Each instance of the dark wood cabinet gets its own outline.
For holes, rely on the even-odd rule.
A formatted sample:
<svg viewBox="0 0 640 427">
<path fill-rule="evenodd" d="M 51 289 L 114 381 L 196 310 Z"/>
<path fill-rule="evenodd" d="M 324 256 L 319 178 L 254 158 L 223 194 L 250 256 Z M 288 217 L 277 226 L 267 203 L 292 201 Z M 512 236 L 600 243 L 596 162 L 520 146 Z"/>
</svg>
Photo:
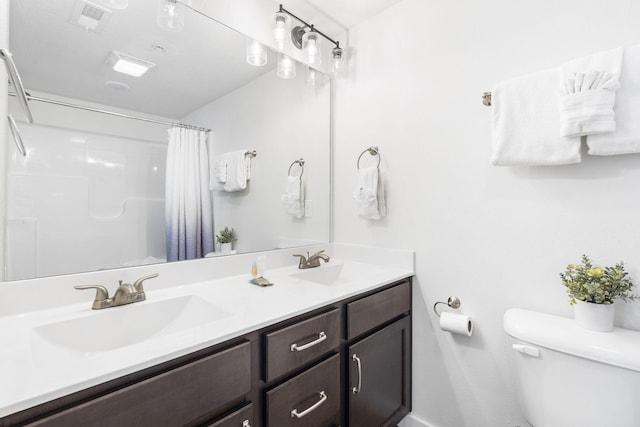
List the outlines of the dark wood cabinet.
<svg viewBox="0 0 640 427">
<path fill-rule="evenodd" d="M 278 323 L 235 339 L 93 387 L 0 419 L 0 426 L 130 426 L 285 427 L 373 427 L 394 426 L 411 410 L 411 279 L 406 279 Z"/>
<path fill-rule="evenodd" d="M 408 371 L 410 367 L 410 334 L 409 319 L 405 317 L 349 346 L 348 358 L 349 364 L 348 415 L 350 427 L 395 426 L 399 420 L 408 413 L 410 405 L 410 376 Z"/>
</svg>

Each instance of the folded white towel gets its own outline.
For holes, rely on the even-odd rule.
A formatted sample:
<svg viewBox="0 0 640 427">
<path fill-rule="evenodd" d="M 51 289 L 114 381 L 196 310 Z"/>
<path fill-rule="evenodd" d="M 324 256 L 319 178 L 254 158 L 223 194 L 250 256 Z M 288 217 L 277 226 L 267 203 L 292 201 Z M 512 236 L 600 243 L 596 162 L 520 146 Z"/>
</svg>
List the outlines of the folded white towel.
<svg viewBox="0 0 640 427">
<path fill-rule="evenodd" d="M 592 155 L 613 155 L 635 153 L 640 153 L 640 71 L 640 45 L 624 48 L 624 59 L 620 75 L 621 88 L 617 91 L 615 108 L 616 118 L 616 129 L 613 133 L 598 135 L 591 135 L 587 137 L 588 153 Z"/>
<path fill-rule="evenodd" d="M 377 166 L 373 166 L 359 169 L 358 174 L 358 183 L 355 191 L 353 197 L 356 204 L 357 212 L 359 216 L 367 219 L 379 219 L 386 215 L 386 205 L 384 193 L 384 186 Z"/>
<path fill-rule="evenodd" d="M 492 164 L 497 166 L 532 165 L 559 165 L 577 163 L 581 161 L 580 148 L 580 137 L 561 137 L 558 131 L 560 124 L 557 102 L 555 101 L 560 83 L 560 70 L 555 68 L 527 75 L 500 83 L 492 89 L 493 153 L 491 159 Z"/>
<path fill-rule="evenodd" d="M 227 178 L 227 161 L 229 153 L 222 153 L 224 154 L 215 155 L 211 158 L 211 162 L 210 167 L 211 171 L 210 178 L 210 190 L 215 191 L 220 191 L 224 190 L 224 184 Z"/>
<path fill-rule="evenodd" d="M 304 215 L 304 190 L 302 181 L 300 176 L 288 176 L 287 179 L 285 191 L 281 196 L 281 200 L 286 207 L 286 212 L 298 218 L 302 218 Z"/>
<path fill-rule="evenodd" d="M 226 181 L 224 185 L 224 190 L 228 192 L 242 191 L 242 190 L 246 189 L 247 182 L 246 171 L 247 173 L 247 168 L 245 160 L 246 158 L 246 150 L 238 150 L 229 153 L 227 160 L 227 168 Z"/>
<path fill-rule="evenodd" d="M 561 119 L 560 136 L 575 136 L 607 133 L 615 131 L 616 125 L 614 110 L 616 92 L 620 87 L 619 80 L 623 58 L 623 48 L 617 48 L 612 50 L 598 53 L 570 61 L 561 66 L 562 79 L 560 86 L 560 109 Z"/>
</svg>

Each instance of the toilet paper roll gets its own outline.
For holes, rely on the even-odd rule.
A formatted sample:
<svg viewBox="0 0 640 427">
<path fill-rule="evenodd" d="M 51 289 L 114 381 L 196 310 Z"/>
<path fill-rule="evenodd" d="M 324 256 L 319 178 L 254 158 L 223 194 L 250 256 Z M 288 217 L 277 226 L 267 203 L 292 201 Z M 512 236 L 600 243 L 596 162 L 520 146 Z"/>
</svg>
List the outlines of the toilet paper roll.
<svg viewBox="0 0 640 427">
<path fill-rule="evenodd" d="M 473 324 L 471 319 L 469 316 L 465 315 L 448 312 L 442 312 L 440 318 L 440 327 L 443 331 L 447 331 L 456 334 L 471 336 L 473 332 Z"/>
</svg>

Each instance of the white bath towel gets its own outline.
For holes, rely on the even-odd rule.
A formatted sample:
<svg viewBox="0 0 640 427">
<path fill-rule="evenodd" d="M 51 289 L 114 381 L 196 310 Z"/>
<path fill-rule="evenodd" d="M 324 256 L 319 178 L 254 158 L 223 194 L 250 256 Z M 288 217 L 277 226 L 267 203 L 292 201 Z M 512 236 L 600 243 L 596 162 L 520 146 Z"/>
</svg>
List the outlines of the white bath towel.
<svg viewBox="0 0 640 427">
<path fill-rule="evenodd" d="M 560 136 L 575 136 L 608 133 L 615 131 L 616 127 L 614 108 L 616 92 L 620 87 L 619 79 L 623 60 L 623 48 L 618 48 L 598 53 L 570 61 L 561 66 L 562 79 L 560 83 L 560 109 L 561 119 Z"/>
<path fill-rule="evenodd" d="M 287 179 L 285 191 L 281 196 L 281 200 L 286 207 L 286 212 L 298 218 L 302 218 L 304 215 L 304 192 L 303 183 L 300 176 L 288 176 Z"/>
<path fill-rule="evenodd" d="M 227 160 L 227 168 L 226 181 L 224 185 L 224 190 L 228 192 L 234 192 L 246 189 L 247 181 L 247 168 L 245 160 L 246 158 L 246 150 L 238 150 L 229 153 Z"/>
<path fill-rule="evenodd" d="M 358 170 L 358 183 L 353 195 L 357 210 L 358 216 L 368 219 L 380 219 L 386 215 L 386 203 L 384 193 L 384 186 L 382 180 L 381 175 L 377 166 L 362 168 Z"/>
<path fill-rule="evenodd" d="M 561 165 L 581 162 L 580 149 L 580 137 L 561 137 L 559 133 L 560 123 L 557 98 L 560 81 L 560 68 L 555 68 L 527 75 L 497 84 L 492 90 L 493 153 L 491 159 L 492 164 L 497 166 L 534 165 Z"/>
<path fill-rule="evenodd" d="M 635 153 L 640 153 L 640 45 L 624 48 L 624 58 L 620 78 L 621 88 L 617 91 L 616 102 L 614 109 L 616 114 L 616 129 L 614 133 L 587 136 L 588 153 L 592 155 L 613 155 Z"/>
</svg>

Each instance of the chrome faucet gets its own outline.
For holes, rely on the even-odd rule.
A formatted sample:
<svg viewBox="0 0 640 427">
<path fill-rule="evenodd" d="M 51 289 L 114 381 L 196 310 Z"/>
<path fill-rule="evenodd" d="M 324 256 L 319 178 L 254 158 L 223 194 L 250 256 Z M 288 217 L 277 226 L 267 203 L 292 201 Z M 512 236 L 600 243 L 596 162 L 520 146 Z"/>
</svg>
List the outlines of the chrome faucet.
<svg viewBox="0 0 640 427">
<path fill-rule="evenodd" d="M 329 262 L 330 258 L 328 255 L 324 254 L 324 249 L 310 256 L 307 251 L 307 258 L 303 255 L 297 254 L 292 255 L 300 258 L 298 269 L 305 269 L 312 268 L 320 266 L 320 258 L 325 262 Z"/>
<path fill-rule="evenodd" d="M 96 295 L 92 307 L 94 310 L 107 308 L 143 301 L 147 298 L 146 297 L 142 283 L 146 280 L 160 276 L 156 273 L 137 279 L 133 284 L 125 283 L 121 280 L 117 289 L 112 298 L 109 297 L 108 289 L 101 285 L 84 285 L 74 286 L 74 288 L 79 290 L 96 289 Z"/>
</svg>

